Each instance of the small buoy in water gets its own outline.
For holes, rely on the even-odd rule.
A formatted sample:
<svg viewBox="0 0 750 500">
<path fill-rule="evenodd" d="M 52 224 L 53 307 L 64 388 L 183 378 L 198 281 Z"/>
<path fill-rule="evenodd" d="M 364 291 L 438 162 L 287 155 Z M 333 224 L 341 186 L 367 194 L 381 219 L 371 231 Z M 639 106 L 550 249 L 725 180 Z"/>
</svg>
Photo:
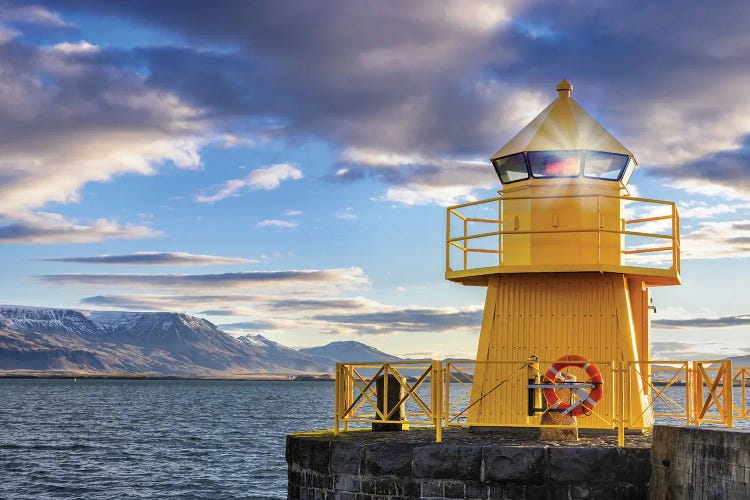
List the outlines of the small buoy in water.
<svg viewBox="0 0 750 500">
<path fill-rule="evenodd" d="M 75 378 L 73 379 L 76 384 L 77 382 L 77 378 L 73 377 Z"/>
</svg>

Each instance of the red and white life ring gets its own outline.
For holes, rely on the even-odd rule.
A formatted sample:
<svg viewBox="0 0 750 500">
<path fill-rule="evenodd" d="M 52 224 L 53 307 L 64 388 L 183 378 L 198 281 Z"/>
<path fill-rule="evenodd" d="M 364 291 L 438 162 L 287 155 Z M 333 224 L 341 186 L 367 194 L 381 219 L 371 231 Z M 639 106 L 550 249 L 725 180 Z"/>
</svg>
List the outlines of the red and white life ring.
<svg viewBox="0 0 750 500">
<path fill-rule="evenodd" d="M 585 416 L 590 415 L 592 410 L 602 397 L 603 389 L 603 381 L 600 373 L 595 364 L 589 362 L 587 358 L 577 355 L 566 355 L 558 360 L 549 367 L 544 376 L 545 382 L 552 383 L 560 379 L 559 373 L 565 368 L 573 366 L 581 368 L 585 371 L 588 377 L 587 383 L 593 384 L 594 388 L 589 391 L 585 389 L 577 389 L 576 392 L 579 398 L 578 402 L 571 404 L 561 400 L 556 393 L 555 388 L 544 388 L 544 395 L 549 408 L 561 410 L 563 414 L 569 414 L 573 416 Z"/>
</svg>

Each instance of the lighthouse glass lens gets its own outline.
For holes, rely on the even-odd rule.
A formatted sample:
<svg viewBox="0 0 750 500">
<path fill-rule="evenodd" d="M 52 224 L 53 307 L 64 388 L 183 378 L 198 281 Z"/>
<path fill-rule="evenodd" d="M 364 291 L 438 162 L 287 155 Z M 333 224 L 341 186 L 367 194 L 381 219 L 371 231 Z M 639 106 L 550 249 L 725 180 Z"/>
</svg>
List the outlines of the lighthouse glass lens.
<svg viewBox="0 0 750 500">
<path fill-rule="evenodd" d="M 585 157 L 584 176 L 591 178 L 596 178 L 608 180 L 619 180 L 630 159 L 629 155 L 591 151 L 587 151 Z"/>
<path fill-rule="evenodd" d="M 529 175 L 524 154 L 522 153 L 517 154 L 493 160 L 493 165 L 502 183 L 505 184 L 522 180 L 528 179 Z"/>
<path fill-rule="evenodd" d="M 532 174 L 536 178 L 559 177 L 575 177 L 580 175 L 581 167 L 581 161 L 582 151 L 532 151 L 528 153 L 529 162 Z"/>
</svg>

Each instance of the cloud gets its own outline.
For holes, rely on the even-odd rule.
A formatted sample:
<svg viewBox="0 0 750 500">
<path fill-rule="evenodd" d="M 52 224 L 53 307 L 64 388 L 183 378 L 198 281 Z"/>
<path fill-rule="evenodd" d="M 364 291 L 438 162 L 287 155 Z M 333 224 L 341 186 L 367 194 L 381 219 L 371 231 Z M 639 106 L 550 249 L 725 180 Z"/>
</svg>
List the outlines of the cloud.
<svg viewBox="0 0 750 500">
<path fill-rule="evenodd" d="M 159 232 L 146 227 L 99 218 L 89 222 L 65 219 L 62 215 L 39 211 L 51 203 L 67 204 L 81 201 L 83 187 L 90 182 L 107 182 L 125 174 L 154 175 L 162 165 L 168 164 L 191 170 L 200 166 L 199 148 L 210 140 L 210 131 L 199 110 L 186 104 L 174 93 L 149 86 L 142 74 L 127 64 L 121 53 L 84 42 L 71 43 L 65 42 L 49 47 L 36 47 L 13 40 L 0 44 L 0 146 L 4 154 L 0 163 L 0 218 L 6 223 L 2 230 L 5 241 L 38 243 L 89 242 L 112 238 L 137 238 L 158 236 Z M 58 15 L 42 7 L 15 8 L 4 5 L 0 10 L 0 17 L 14 21 L 63 28 L 68 26 Z"/>
<path fill-rule="evenodd" d="M 700 222 L 696 228 L 681 237 L 681 251 L 683 259 L 709 259 L 750 257 L 750 220 L 745 219 L 733 221 Z"/>
<path fill-rule="evenodd" d="M 482 314 L 482 309 L 478 307 L 471 307 L 467 308 L 395 308 L 391 310 L 373 312 L 315 315 L 313 319 L 322 320 L 343 326 L 359 334 L 388 334 L 398 332 L 439 332 L 466 329 L 475 329 L 481 324 Z"/>
<path fill-rule="evenodd" d="M 84 257 L 69 257 L 41 259 L 45 261 L 90 264 L 144 265 L 206 265 L 252 263 L 257 263 L 257 260 L 234 257 L 225 257 L 209 255 L 193 254 L 185 252 L 135 252 L 137 253 L 118 255 L 104 255 Z"/>
<path fill-rule="evenodd" d="M 681 188 L 724 189 L 746 197 L 746 138 L 750 132 L 750 99 L 745 91 L 750 46 L 743 0 L 728 1 L 708 13 L 701 2 L 657 2 L 645 9 L 634 9 L 629 1 L 614 0 L 590 9 L 571 9 L 567 3 L 521 2 L 449 2 L 436 9 L 431 1 L 415 1 L 395 9 L 390 3 L 355 1 L 343 7 L 322 0 L 306 2 L 304 7 L 289 2 L 227 3 L 219 11 L 204 3 L 185 0 L 179 12 L 136 2 L 95 2 L 74 8 L 94 15 L 123 16 L 183 38 L 181 47 L 145 47 L 119 54 L 119 64 L 145 68 L 145 84 L 224 126 L 230 121 L 249 134 L 223 129 L 220 137 L 260 136 L 271 142 L 312 138 L 327 142 L 341 153 L 328 178 L 352 181 L 371 176 L 386 185 L 377 200 L 410 205 L 455 203 L 476 196 L 476 190 L 499 186 L 491 167 L 485 159 L 555 97 L 553 84 L 565 75 L 576 85 L 574 96 L 637 155 L 645 172 L 652 170 Z M 465 177 L 456 161 L 482 161 L 482 175 Z M 204 199 L 236 194 L 233 185 L 226 185 Z M 405 175 L 383 173 L 395 164 L 410 165 Z M 725 172 L 715 178 L 705 166 L 719 164 Z M 52 10 L 66 6 L 41 0 Z M 112 62 L 116 59 L 106 51 L 100 60 Z"/>
<path fill-rule="evenodd" d="M 243 321 L 221 326 L 237 330 L 259 328 L 260 322 L 269 323 L 263 328 L 279 331 L 301 330 L 336 335 L 363 335 L 376 334 L 454 332 L 469 332 L 476 333 L 481 322 L 482 306 L 432 308 L 417 306 L 401 306 L 385 304 L 362 297 L 305 296 L 295 287 L 295 296 L 291 298 L 276 283 L 268 283 L 261 287 L 253 290 L 253 294 L 198 294 L 162 295 L 101 295 L 84 298 L 81 302 L 88 306 L 132 310 L 197 312 L 208 315 L 247 318 Z M 322 293 L 320 283 L 310 292 L 314 295 Z"/>
<path fill-rule="evenodd" d="M 657 360 L 711 360 L 722 359 L 731 356 L 747 354 L 747 350 L 735 349 L 719 343 L 705 342 L 694 343 L 686 342 L 664 341 L 656 341 L 651 344 L 652 351 L 651 358 Z"/>
<path fill-rule="evenodd" d="M 319 287 L 351 289 L 369 285 L 369 279 L 360 267 L 312 270 L 257 271 L 214 274 L 62 274 L 42 275 L 36 277 L 46 282 L 63 285 L 108 286 L 159 289 L 181 289 L 194 290 L 217 289 L 257 289 L 270 286 Z"/>
<path fill-rule="evenodd" d="M 37 244 L 87 243 L 110 239 L 132 239 L 151 238 L 161 236 L 161 232 L 143 225 L 129 224 L 122 225 L 116 221 L 103 218 L 90 222 L 83 222 L 67 219 L 59 214 L 44 212 L 36 212 L 16 216 L 21 220 L 0 226 L 0 242 L 5 243 L 28 244 L 32 243 Z"/>
<path fill-rule="evenodd" d="M 298 227 L 299 224 L 297 222 L 275 219 L 267 219 L 257 223 L 255 227 L 271 227 L 283 229 L 289 229 Z"/>
<path fill-rule="evenodd" d="M 750 324 L 750 314 L 737 315 L 709 318 L 664 319 L 653 320 L 651 325 L 655 328 L 666 329 L 707 328 L 720 328 L 746 325 Z"/>
<path fill-rule="evenodd" d="M 288 216 L 298 216 L 304 213 L 303 212 L 302 210 L 292 209 L 288 209 L 283 212 L 283 215 Z"/>
<path fill-rule="evenodd" d="M 750 199 L 750 126 L 739 128 L 734 128 L 735 134 L 739 130 L 744 130 L 748 135 L 740 139 L 740 145 L 727 145 L 725 150 L 711 152 L 705 155 L 666 169 L 659 169 L 652 172 L 654 176 L 666 177 L 676 183 L 676 186 L 692 194 L 699 194 L 709 196 L 720 196 L 731 199 L 741 198 L 746 200 Z M 750 103 L 747 110 L 750 111 Z"/>
<path fill-rule="evenodd" d="M 232 332 L 245 332 L 266 331 L 270 331 L 278 329 L 279 325 L 271 321 L 259 320 L 254 321 L 247 321 L 217 325 L 220 329 Z"/>
<path fill-rule="evenodd" d="M 196 201 L 204 203 L 211 203 L 231 197 L 240 195 L 243 191 L 266 190 L 272 190 L 277 189 L 283 180 L 298 180 L 303 177 L 302 172 L 298 167 L 292 164 L 284 163 L 272 165 L 266 168 L 256 169 L 243 178 L 227 180 L 213 195 L 199 195 L 195 197 Z"/>
<path fill-rule="evenodd" d="M 343 220 L 357 220 L 358 216 L 352 207 L 347 207 L 336 212 L 336 218 Z"/>
</svg>

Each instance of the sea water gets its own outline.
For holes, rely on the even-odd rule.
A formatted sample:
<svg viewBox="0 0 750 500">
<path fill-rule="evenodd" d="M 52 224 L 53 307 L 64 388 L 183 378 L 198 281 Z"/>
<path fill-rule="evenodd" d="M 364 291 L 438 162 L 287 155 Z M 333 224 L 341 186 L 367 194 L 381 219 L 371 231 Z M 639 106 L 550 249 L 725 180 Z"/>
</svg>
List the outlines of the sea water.
<svg viewBox="0 0 750 500">
<path fill-rule="evenodd" d="M 138 380 L 0 380 L 0 498 L 207 498 L 285 498 L 287 478 L 285 455 L 285 435 L 293 432 L 332 428 L 333 382 L 302 382 Z M 656 405 L 659 412 L 684 404 L 685 387 L 670 387 L 668 404 L 661 400 Z M 735 420 L 737 427 L 749 427 L 749 420 Z M 734 392 L 736 405 L 740 406 L 738 387 Z M 455 396 L 462 385 L 456 384 L 450 396 Z"/>
<path fill-rule="evenodd" d="M 80 380 L 0 380 L 0 498 L 264 498 L 286 498 L 285 435 L 291 432 L 332 427 L 333 387 L 331 382 L 190 381 L 176 380 Z"/>
</svg>

